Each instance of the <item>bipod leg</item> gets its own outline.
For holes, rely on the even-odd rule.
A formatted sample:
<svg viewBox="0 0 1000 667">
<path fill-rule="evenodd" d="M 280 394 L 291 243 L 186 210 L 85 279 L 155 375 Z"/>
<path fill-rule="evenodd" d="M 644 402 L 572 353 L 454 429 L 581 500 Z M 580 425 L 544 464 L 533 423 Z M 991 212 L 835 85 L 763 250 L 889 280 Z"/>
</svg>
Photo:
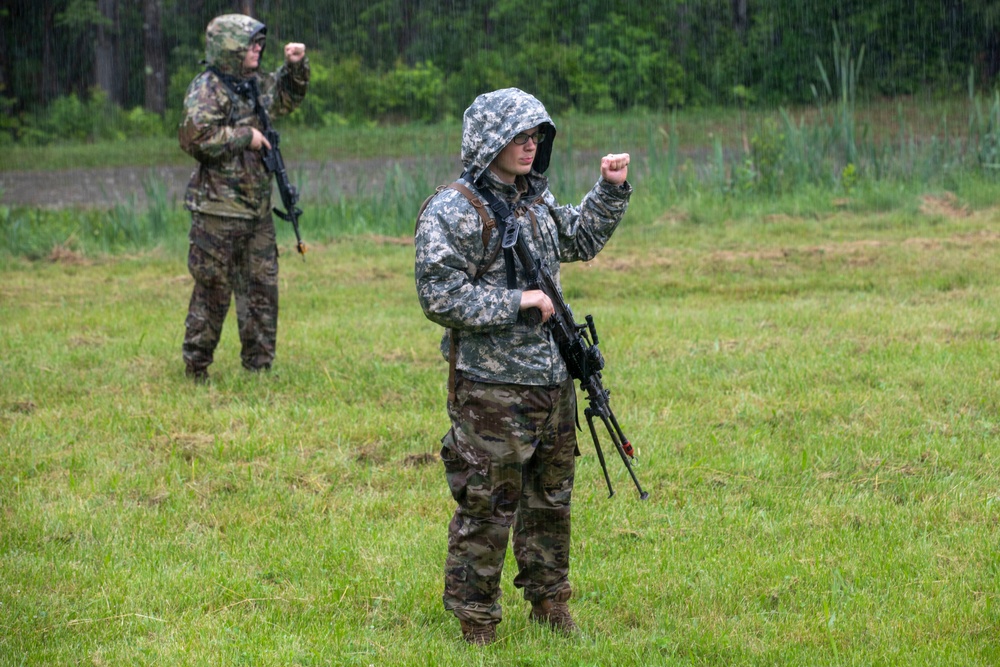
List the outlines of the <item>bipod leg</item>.
<svg viewBox="0 0 1000 667">
<path fill-rule="evenodd" d="M 600 415 L 619 454 L 640 495 L 640 500 L 648 500 L 649 494 L 643 490 L 639 481 L 633 469 L 630 458 L 625 449 L 626 444 L 631 451 L 631 445 L 628 440 L 624 435 L 613 413 L 609 410 L 607 415 Z"/>
<path fill-rule="evenodd" d="M 589 428 L 606 482 L 609 492 L 609 498 L 614 496 L 615 493 L 612 486 L 602 449 L 599 443 L 599 439 L 593 422 L 594 412 L 592 408 L 589 407 L 585 409 L 585 415 Z"/>
</svg>

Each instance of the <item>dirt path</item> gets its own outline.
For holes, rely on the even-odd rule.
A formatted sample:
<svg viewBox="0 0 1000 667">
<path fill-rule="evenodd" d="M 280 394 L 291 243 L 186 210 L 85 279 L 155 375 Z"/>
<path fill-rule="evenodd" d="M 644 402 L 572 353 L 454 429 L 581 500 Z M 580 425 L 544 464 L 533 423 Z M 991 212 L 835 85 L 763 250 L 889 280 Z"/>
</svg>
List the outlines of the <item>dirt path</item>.
<svg viewBox="0 0 1000 667">
<path fill-rule="evenodd" d="M 130 204 L 145 208 L 149 184 L 163 191 L 167 201 L 182 202 L 184 190 L 194 168 L 193 164 L 183 166 L 92 168 L 55 171 L 0 171 L 0 204 L 11 206 L 33 206 L 59 208 L 71 206 L 93 206 L 108 207 L 118 204 Z M 388 180 L 403 179 L 430 192 L 438 185 L 449 182 L 461 173 L 461 164 L 457 158 L 452 160 L 418 158 L 349 160 L 333 162 L 286 163 L 290 178 L 301 190 L 303 201 L 336 201 L 342 195 L 379 192 Z M 599 154 L 575 153 L 571 161 L 578 182 L 591 185 L 599 173 Z M 641 172 L 641 168 L 632 170 L 630 181 L 637 182 Z M 638 165 L 634 154 L 633 165 Z"/>
</svg>

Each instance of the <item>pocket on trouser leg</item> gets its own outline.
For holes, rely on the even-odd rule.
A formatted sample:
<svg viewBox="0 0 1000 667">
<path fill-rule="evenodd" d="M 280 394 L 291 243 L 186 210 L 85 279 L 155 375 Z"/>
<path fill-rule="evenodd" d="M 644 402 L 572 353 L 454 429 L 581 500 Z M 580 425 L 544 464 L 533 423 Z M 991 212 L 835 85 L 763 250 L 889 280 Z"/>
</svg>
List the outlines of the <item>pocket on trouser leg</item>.
<svg viewBox="0 0 1000 667">
<path fill-rule="evenodd" d="M 474 472 L 467 462 L 455 452 L 453 445 L 455 440 L 453 431 L 449 430 L 442 440 L 440 455 L 444 465 L 446 480 L 451 494 L 456 501 L 460 503 L 466 498 L 469 481 Z"/>
<path fill-rule="evenodd" d="M 224 242 L 198 226 L 193 226 L 189 235 L 190 245 L 189 249 L 188 264 L 189 271 L 196 282 L 210 289 L 216 289 L 228 285 L 227 268 L 232 260 Z"/>
</svg>

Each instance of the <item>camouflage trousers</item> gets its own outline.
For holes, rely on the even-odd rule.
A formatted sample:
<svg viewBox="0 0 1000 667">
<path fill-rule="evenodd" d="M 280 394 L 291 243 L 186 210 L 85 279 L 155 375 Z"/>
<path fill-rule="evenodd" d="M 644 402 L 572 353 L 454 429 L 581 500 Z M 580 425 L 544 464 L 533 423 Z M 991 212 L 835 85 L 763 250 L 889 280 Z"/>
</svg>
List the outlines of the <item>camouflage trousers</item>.
<svg viewBox="0 0 1000 667">
<path fill-rule="evenodd" d="M 565 601 L 572 595 L 568 577 L 569 568 L 571 497 L 576 457 L 576 397 L 572 379 L 554 387 L 479 383 L 459 375 L 456 380 L 455 401 L 448 406 L 452 428 L 442 440 L 441 454 L 449 488 L 458 505 L 449 526 L 443 605 L 461 620 L 477 623 L 501 622 L 500 583 L 510 532 L 513 525 L 513 548 L 519 571 L 513 583 L 531 603 L 545 599 Z"/>
<path fill-rule="evenodd" d="M 193 212 L 188 261 L 188 268 L 195 281 L 185 324 L 186 330 L 183 346 L 183 358 L 189 369 L 202 370 L 212 363 L 215 349 L 220 339 L 223 326 L 233 295 L 235 299 L 243 366 L 252 371 L 269 367 L 275 355 L 278 311 L 278 263 L 274 224 L 270 214 L 256 220 L 211 216 Z"/>
</svg>

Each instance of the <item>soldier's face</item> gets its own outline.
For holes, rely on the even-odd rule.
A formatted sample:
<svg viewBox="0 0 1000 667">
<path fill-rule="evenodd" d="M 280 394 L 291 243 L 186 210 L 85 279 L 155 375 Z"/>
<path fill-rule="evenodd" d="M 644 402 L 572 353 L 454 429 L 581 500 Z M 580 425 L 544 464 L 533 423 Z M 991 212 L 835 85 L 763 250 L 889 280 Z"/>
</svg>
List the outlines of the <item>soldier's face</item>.
<svg viewBox="0 0 1000 667">
<path fill-rule="evenodd" d="M 243 66 L 245 70 L 254 70 L 258 68 L 263 45 L 260 42 L 256 41 L 251 43 L 245 55 Z"/>
<path fill-rule="evenodd" d="M 516 176 L 529 174 L 536 155 L 537 145 L 535 138 L 541 127 L 537 126 L 522 133 L 533 137 L 522 144 L 511 141 L 497 156 L 490 165 L 490 169 L 505 183 L 514 183 Z"/>
</svg>

